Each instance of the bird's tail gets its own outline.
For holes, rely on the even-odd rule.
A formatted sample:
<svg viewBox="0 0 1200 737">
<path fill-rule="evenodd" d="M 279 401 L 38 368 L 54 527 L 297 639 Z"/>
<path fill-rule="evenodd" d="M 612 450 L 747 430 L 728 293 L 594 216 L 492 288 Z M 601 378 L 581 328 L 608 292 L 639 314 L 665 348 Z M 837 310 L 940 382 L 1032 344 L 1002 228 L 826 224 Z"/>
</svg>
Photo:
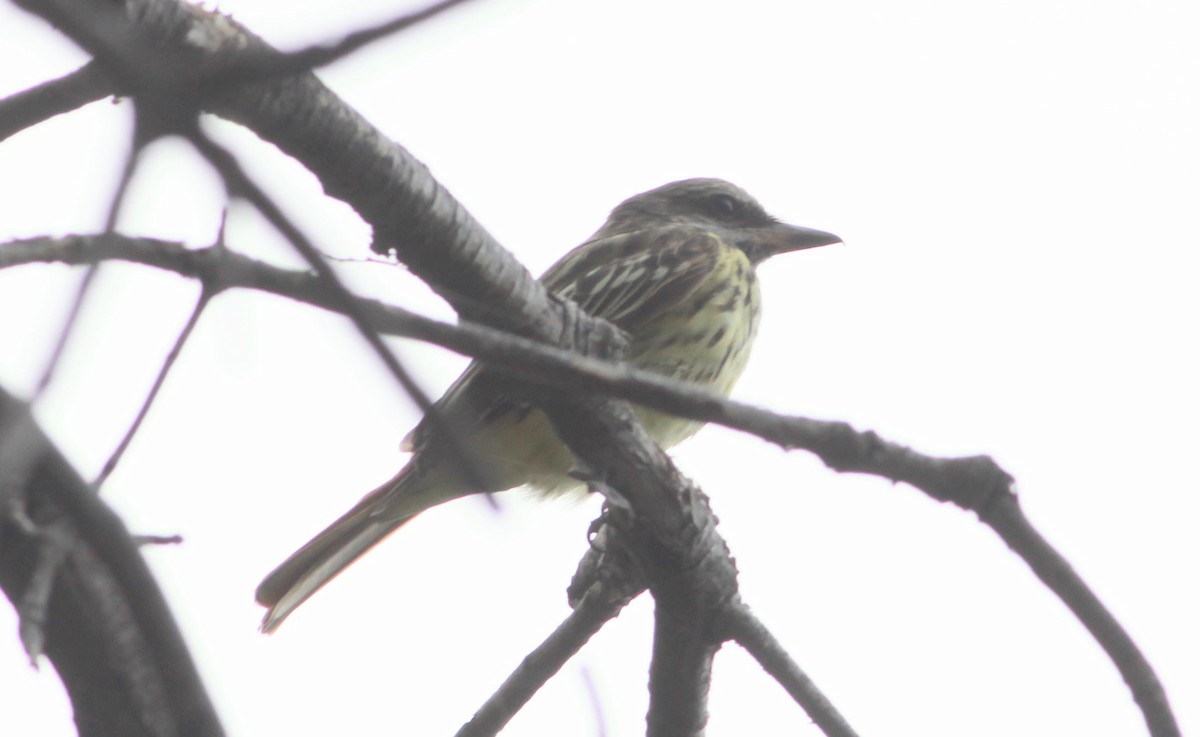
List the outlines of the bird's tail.
<svg viewBox="0 0 1200 737">
<path fill-rule="evenodd" d="M 407 467 L 388 482 L 369 493 L 356 505 L 293 554 L 264 578 L 255 593 L 257 602 L 268 608 L 260 628 L 265 634 L 276 630 L 287 616 L 323 586 L 375 545 L 422 511 L 444 500 L 430 498 L 430 494 L 414 488 L 411 466 Z"/>
</svg>

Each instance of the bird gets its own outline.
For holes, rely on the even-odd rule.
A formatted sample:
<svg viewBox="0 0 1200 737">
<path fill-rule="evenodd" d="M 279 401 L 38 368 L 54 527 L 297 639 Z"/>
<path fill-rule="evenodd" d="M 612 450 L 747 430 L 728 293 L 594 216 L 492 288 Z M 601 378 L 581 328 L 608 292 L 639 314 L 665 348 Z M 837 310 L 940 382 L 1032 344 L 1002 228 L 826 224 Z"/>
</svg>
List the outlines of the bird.
<svg viewBox="0 0 1200 737">
<path fill-rule="evenodd" d="M 609 321 L 629 336 L 624 360 L 634 367 L 704 387 L 727 397 L 748 361 L 760 318 L 760 291 L 754 268 L 774 255 L 842 242 L 835 234 L 786 224 L 769 215 L 745 190 L 721 179 L 699 178 L 673 182 L 629 198 L 617 206 L 597 232 L 550 267 L 540 279 L 547 291 L 575 301 L 586 313 Z M 435 404 L 438 415 L 453 423 L 484 472 L 466 474 L 459 444 L 449 442 L 427 415 L 402 441 L 401 449 L 413 453 L 404 467 L 268 574 L 256 590 L 256 601 L 267 609 L 260 629 L 269 634 L 316 591 L 386 537 L 426 509 L 460 497 L 526 486 L 547 497 L 583 490 L 569 450 L 558 440 L 547 417 L 538 409 L 496 389 L 497 372 L 474 361 Z M 692 436 L 703 424 L 634 405 L 634 412 L 651 437 L 665 450 Z"/>
</svg>

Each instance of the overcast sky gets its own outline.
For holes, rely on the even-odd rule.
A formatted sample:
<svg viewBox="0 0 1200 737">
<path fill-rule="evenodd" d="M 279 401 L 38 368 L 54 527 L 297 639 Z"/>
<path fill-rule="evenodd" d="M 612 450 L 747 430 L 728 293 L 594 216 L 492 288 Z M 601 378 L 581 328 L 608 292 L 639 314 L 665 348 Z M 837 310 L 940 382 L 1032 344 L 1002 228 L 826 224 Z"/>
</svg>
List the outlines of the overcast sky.
<svg viewBox="0 0 1200 737">
<path fill-rule="evenodd" d="M 1016 477 L 1025 511 L 1118 615 L 1162 677 L 1184 732 L 1200 730 L 1200 620 L 1197 342 L 1200 173 L 1200 18 L 1193 2 L 1024 1 L 996 4 L 941 1 L 750 2 L 482 0 L 319 72 L 324 82 L 424 162 L 536 274 L 591 233 L 622 198 L 674 179 L 717 175 L 743 185 L 780 219 L 839 233 L 847 245 L 781 257 L 760 269 L 765 312 L 757 350 L 734 397 L 781 412 L 848 421 L 930 454 L 990 454 Z M 397 446 L 418 416 L 346 321 L 274 298 L 230 292 L 213 302 L 105 494 L 135 532 L 184 535 L 184 545 L 147 550 L 231 735 L 336 734 L 452 734 L 568 611 L 564 593 L 598 502 L 534 504 L 519 491 L 500 495 L 500 515 L 476 498 L 428 512 L 308 602 L 274 637 L 259 636 L 252 592 L 261 576 L 405 461 Z M 711 427 L 672 454 L 709 494 L 740 568 L 744 597 L 862 735 L 1127 735 L 1145 730 L 1117 672 L 1057 599 L 974 517 L 878 479 L 835 475 L 806 453 L 787 453 L 732 431 Z M 87 477 L 93 477 L 127 427 L 197 295 L 197 284 L 143 268 L 106 266 L 54 386 L 35 408 L 42 424 Z M 130 105 L 105 100 L 0 142 L 0 239 L 99 230 L 129 138 Z M 589 677 L 610 736 L 644 732 L 651 604 L 641 599 L 606 628 L 514 721 L 506 735 L 597 735 Z M 167 140 L 148 150 L 120 230 L 201 245 L 212 242 L 225 204 L 216 179 L 182 143 Z M 54 266 L 0 271 L 0 385 L 28 396 L 80 275 Z M 353 260 L 368 255 L 368 228 L 293 161 L 236 127 L 209 119 L 205 127 L 233 147 L 326 253 Z M 709 735 L 816 734 L 804 714 L 735 646 L 716 658 Z M 403 2 L 237 0 L 218 7 L 284 49 L 323 40 L 403 11 Z M 0 607 L 0 717 L 13 734 L 73 735 L 68 707 L 50 667 L 27 667 L 8 606 Z M 0 6 L 0 96 L 75 69 L 86 58 L 43 23 Z M 337 268 L 357 290 L 448 320 L 453 313 L 399 267 L 350 261 Z M 231 208 L 229 247 L 282 265 L 299 262 L 245 205 Z M 440 392 L 466 363 L 459 356 L 395 342 L 429 390 Z"/>
</svg>

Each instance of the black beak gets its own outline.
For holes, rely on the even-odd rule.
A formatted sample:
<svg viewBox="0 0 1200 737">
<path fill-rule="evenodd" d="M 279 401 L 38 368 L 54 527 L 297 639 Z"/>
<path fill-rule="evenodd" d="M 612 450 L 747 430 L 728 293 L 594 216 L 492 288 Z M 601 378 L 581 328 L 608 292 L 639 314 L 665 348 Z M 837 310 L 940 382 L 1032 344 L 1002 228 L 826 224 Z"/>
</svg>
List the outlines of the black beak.
<svg viewBox="0 0 1200 737">
<path fill-rule="evenodd" d="M 843 242 L 839 237 L 828 232 L 780 223 L 771 225 L 746 231 L 744 241 L 738 244 L 753 265 L 757 265 L 771 257 L 779 254 Z"/>
</svg>

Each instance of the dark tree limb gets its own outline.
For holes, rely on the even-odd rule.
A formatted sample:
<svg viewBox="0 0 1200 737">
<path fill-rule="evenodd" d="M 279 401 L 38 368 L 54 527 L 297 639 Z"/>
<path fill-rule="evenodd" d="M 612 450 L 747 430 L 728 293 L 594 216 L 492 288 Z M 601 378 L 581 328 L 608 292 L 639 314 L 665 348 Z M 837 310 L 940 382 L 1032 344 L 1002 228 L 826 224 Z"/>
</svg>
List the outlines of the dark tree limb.
<svg viewBox="0 0 1200 737">
<path fill-rule="evenodd" d="M 20 528 L 35 539 L 36 555 L 25 590 L 16 605 L 19 621 L 20 638 L 32 665 L 36 667 L 39 659 L 44 654 L 45 636 L 51 595 L 54 589 L 55 579 L 64 560 L 71 551 L 74 542 L 72 532 L 66 524 L 58 521 L 40 526 L 30 520 L 27 512 L 22 507 L 18 516 Z M 24 502 L 13 491 L 15 501 Z M 16 517 L 17 509 L 13 507 L 12 511 Z"/>
<path fill-rule="evenodd" d="M 67 315 L 59 331 L 50 355 L 33 392 L 33 402 L 37 399 L 47 388 L 53 380 L 69 341 L 77 323 L 83 305 L 90 293 L 100 266 L 96 263 L 88 267 L 78 283 Z"/>
<path fill-rule="evenodd" d="M 319 250 L 270 197 L 249 176 L 229 152 L 198 131 L 190 131 L 187 138 L 217 170 L 231 192 L 246 199 L 283 235 L 310 267 L 323 288 L 334 300 L 405 392 L 433 425 L 443 432 L 462 461 L 465 477 L 482 488 L 486 483 L 477 454 L 463 441 L 457 428 L 444 417 L 427 394 L 415 381 L 367 318 L 362 309 Z"/>
<path fill-rule="evenodd" d="M 90 62 L 79 69 L 60 78 L 46 82 L 0 100 L 0 142 L 17 133 L 60 114 L 72 111 L 85 105 L 115 94 L 117 90 L 115 84 L 100 68 L 96 62 Z"/>
<path fill-rule="evenodd" d="M 37 624 L 44 635 L 44 653 L 53 663 L 71 697 L 80 734 L 89 737 L 216 737 L 224 733 L 163 597 L 122 522 L 95 494 L 34 424 L 27 407 L 0 389 L 0 512 L 0 587 L 24 616 L 20 602 L 43 585 L 36 577 L 51 577 L 45 620 Z M 38 567 L 45 560 L 47 535 L 55 538 L 60 558 L 52 570 Z M 14 513 L 20 508 L 35 533 Z"/>
<path fill-rule="evenodd" d="M 910 484 L 939 501 L 948 501 L 976 513 L 1004 539 L 1087 626 L 1117 665 L 1156 735 L 1178 734 L 1161 683 L 1127 634 L 1065 562 L 1031 529 L 1010 489 L 1011 478 L 988 458 L 933 458 L 841 423 L 786 416 L 716 396 L 696 387 L 628 367 L 587 358 L 470 323 L 446 324 L 368 299 L 357 298 L 373 326 L 381 332 L 424 340 L 572 392 L 597 391 L 668 412 L 741 430 L 787 447 L 809 450 L 837 471 L 867 473 Z M 0 245 L 0 268 L 38 262 L 89 264 L 105 259 L 118 259 L 160 268 L 203 280 L 217 289 L 253 288 L 334 311 L 339 309 L 312 273 L 278 269 L 230 251 L 212 248 L 189 250 L 178 244 L 110 235 L 83 237 L 31 239 Z"/>
<path fill-rule="evenodd" d="M 237 85 L 206 86 L 205 71 L 233 65 L 246 49 L 259 54 L 266 46 L 229 20 L 168 0 L 127 0 L 128 16 L 108 4 L 57 0 L 18 0 L 23 6 L 45 16 L 104 61 L 142 106 L 149 106 L 178 131 L 194 125 L 195 110 L 210 110 L 251 128 L 315 172 L 331 195 L 347 201 L 374 227 L 379 252 L 394 248 L 402 260 L 467 318 L 588 355 L 618 357 L 624 341 L 613 328 L 581 314 L 571 303 L 550 297 L 405 150 L 389 141 L 309 74 Z M 706 670 L 713 645 L 712 616 L 736 596 L 736 570 L 713 526 L 704 496 L 675 470 L 635 421 L 627 405 L 602 398 L 578 400 L 552 392 L 537 400 L 582 465 L 597 475 L 597 485 L 611 491 L 610 499 L 633 510 L 626 527 L 641 548 L 638 552 L 657 602 L 656 638 L 673 645 L 657 649 L 654 667 L 679 676 L 687 696 L 701 708 L 684 728 L 689 735 L 702 727 Z M 810 448 L 836 470 L 868 472 L 911 483 L 936 498 L 971 509 L 989 524 L 1004 526 L 1017 508 L 1008 476 L 988 459 L 931 459 L 843 424 L 759 415 L 701 397 L 706 412 L 731 413 L 724 424 L 764 421 L 760 433 L 786 446 Z M 699 627 L 680 620 L 675 609 L 700 608 Z M 1147 722 L 1175 726 L 1167 710 L 1165 718 Z M 657 723 L 655 697 L 652 693 L 651 728 Z"/>
<path fill-rule="evenodd" d="M 457 737 L 483 737 L 497 734 L 543 685 L 609 620 L 614 617 L 631 601 L 646 590 L 637 564 L 612 528 L 605 525 L 603 516 L 596 524 L 597 533 L 587 553 L 583 558 L 568 590 L 568 600 L 574 610 L 544 642 L 531 652 L 471 719 L 457 732 Z"/>
<path fill-rule="evenodd" d="M 604 624 L 617 614 L 630 599 L 613 599 L 595 595 L 585 598 L 546 640 L 526 656 L 518 667 L 462 728 L 457 733 L 457 737 L 490 737 L 497 734 L 545 683 L 563 667 Z"/>
<path fill-rule="evenodd" d="M 1153 669 L 1131 637 L 1065 559 L 1044 539 L 1023 514 L 1014 495 L 1007 495 L 998 499 L 985 522 L 1026 562 L 1042 582 L 1059 597 L 1102 647 L 1119 670 L 1144 716 L 1151 735 L 1173 737 L 1180 734 L 1164 689 Z"/>
<path fill-rule="evenodd" d="M 148 413 L 184 346 L 190 337 L 210 299 L 211 293 L 203 288 L 190 316 L 164 360 L 156 377 L 134 420 L 104 465 L 93 483 L 93 488 L 99 489 L 115 469 L 129 446 Z"/>
<path fill-rule="evenodd" d="M 800 668 L 769 630 L 758 620 L 744 603 L 739 600 L 734 602 L 726 609 L 725 618 L 721 625 L 728 638 L 738 643 L 781 685 L 806 712 L 828 737 L 856 737 L 856 733 L 832 703 Z"/>
<path fill-rule="evenodd" d="M 703 735 L 708 721 L 707 697 L 710 689 L 713 659 L 720 645 L 712 636 L 709 627 L 716 613 L 707 611 L 698 617 L 696 609 L 685 604 L 677 606 L 656 596 L 653 644 L 650 677 L 651 704 L 647 717 L 647 735 L 665 737 Z"/>
<path fill-rule="evenodd" d="M 737 593 L 736 567 L 723 539 L 715 532 L 716 520 L 702 491 L 679 472 L 664 452 L 648 438 L 626 403 L 598 397 L 575 398 L 543 390 L 542 405 L 560 438 L 571 448 L 590 484 L 604 492 L 609 501 L 606 519 L 629 548 L 655 599 L 655 624 L 647 734 L 652 737 L 702 734 L 707 720 L 707 702 L 713 655 L 721 642 L 709 626 Z M 587 440 L 596 437 L 615 439 L 601 443 Z"/>
<path fill-rule="evenodd" d="M 224 71 L 276 51 L 234 21 L 173 0 L 127 0 L 128 16 L 102 12 L 104 23 L 118 26 L 101 33 L 87 26 L 96 11 L 59 24 L 84 48 L 101 54 L 144 106 L 166 96 L 159 106 L 212 112 L 247 127 L 316 174 L 328 194 L 346 202 L 375 229 L 375 249 L 382 254 L 394 249 L 411 270 L 427 282 L 464 317 L 594 355 L 610 355 L 625 343 L 617 330 L 580 312 L 575 303 L 549 295 L 527 270 L 491 236 L 409 152 L 361 116 L 310 73 L 239 84 Z M 24 8 L 52 19 L 72 9 L 58 0 L 18 0 Z M 160 39 L 161 50 L 150 80 L 140 73 L 156 51 L 145 39 Z M 186 82 L 191 83 L 186 93 L 178 89 Z M 139 38 L 136 48 L 125 48 Z"/>
<path fill-rule="evenodd" d="M 205 81 L 210 85 L 221 85 L 225 83 L 242 84 L 305 72 L 324 66 L 345 57 L 366 46 L 397 34 L 464 4 L 470 0 L 442 0 L 423 9 L 405 14 L 372 27 L 360 30 L 347 35 L 338 41 L 285 52 L 278 52 L 264 48 L 258 49 L 258 53 L 243 54 L 236 63 L 222 69 L 220 73 L 211 76 Z"/>
</svg>

